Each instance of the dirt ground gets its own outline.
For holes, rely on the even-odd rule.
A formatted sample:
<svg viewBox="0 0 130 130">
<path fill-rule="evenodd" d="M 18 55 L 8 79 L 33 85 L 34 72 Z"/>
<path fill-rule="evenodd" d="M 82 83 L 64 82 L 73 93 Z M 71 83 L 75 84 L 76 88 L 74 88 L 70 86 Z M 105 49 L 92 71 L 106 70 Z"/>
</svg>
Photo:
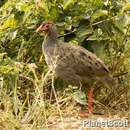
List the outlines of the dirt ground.
<svg viewBox="0 0 130 130">
<path fill-rule="evenodd" d="M 130 130 L 130 117 L 124 117 L 112 116 L 114 117 L 110 116 L 96 115 L 90 115 L 87 117 L 80 117 L 76 115 L 75 116 L 69 115 L 64 115 L 66 116 L 62 116 L 62 118 L 58 117 L 59 116 L 55 117 L 54 117 L 48 120 L 48 125 L 49 123 L 48 128 L 50 130 Z M 105 124 L 102 123 L 102 125 L 102 127 L 99 123 L 97 128 L 94 124 L 91 123 L 94 123 L 95 122 L 93 121 L 98 122 L 112 121 L 117 123 L 118 121 L 118 124 L 115 124 L 114 128 L 110 123 L 109 126 L 104 123 Z M 87 125 L 90 125 L 91 124 L 91 127 Z M 105 125 L 104 127 L 103 125 L 104 125 Z"/>
</svg>

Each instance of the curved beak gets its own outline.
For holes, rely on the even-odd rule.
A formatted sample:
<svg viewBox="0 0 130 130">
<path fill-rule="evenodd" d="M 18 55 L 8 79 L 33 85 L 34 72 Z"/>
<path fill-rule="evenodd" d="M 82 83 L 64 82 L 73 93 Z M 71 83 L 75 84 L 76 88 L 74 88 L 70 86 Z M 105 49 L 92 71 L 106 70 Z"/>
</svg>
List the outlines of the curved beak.
<svg viewBox="0 0 130 130">
<path fill-rule="evenodd" d="M 40 25 L 36 30 L 36 32 L 38 32 L 42 31 L 42 25 Z"/>
</svg>

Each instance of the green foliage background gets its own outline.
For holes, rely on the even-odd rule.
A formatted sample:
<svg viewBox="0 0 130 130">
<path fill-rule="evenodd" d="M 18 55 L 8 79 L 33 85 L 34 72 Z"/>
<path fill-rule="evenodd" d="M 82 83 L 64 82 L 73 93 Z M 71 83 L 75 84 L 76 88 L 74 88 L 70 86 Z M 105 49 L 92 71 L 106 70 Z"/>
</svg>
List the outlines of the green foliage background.
<svg viewBox="0 0 130 130">
<path fill-rule="evenodd" d="M 110 69 L 112 74 L 118 79 L 119 84 L 118 94 L 116 99 L 114 98 L 112 94 L 100 87 L 100 91 L 104 91 L 96 98 L 100 101 L 109 106 L 111 104 L 111 108 L 118 110 L 129 110 L 130 92 L 130 75 L 129 71 L 130 69 L 129 65 L 130 61 L 130 28 L 129 30 L 130 22 L 130 4 L 129 0 L 59 0 L 10 0 L 12 1 L 4 0 L 0 2 L 0 79 L 1 77 L 0 86 L 0 109 L 3 111 L 2 116 L 6 113 L 6 116 L 4 116 L 4 120 L 6 123 L 7 117 L 11 120 L 13 119 L 17 124 L 18 129 L 19 127 L 19 123 L 22 119 L 30 123 L 30 121 L 35 122 L 34 127 L 43 122 L 42 117 L 46 118 L 54 112 L 50 103 L 47 99 L 47 94 L 49 90 L 43 91 L 43 85 L 42 79 L 48 70 L 46 64 L 42 55 L 41 44 L 44 38 L 43 36 L 36 33 L 35 31 L 37 27 L 41 22 L 46 21 L 52 21 L 56 23 L 59 31 L 59 38 L 65 42 L 69 42 L 73 44 L 78 44 L 83 46 L 89 50 L 95 53 L 108 65 Z M 73 96 L 72 85 L 70 89 L 66 89 L 67 93 L 63 98 L 69 97 Z M 45 91 L 46 101 L 41 99 L 39 104 L 37 101 L 40 96 L 40 99 Z M 65 84 L 60 81 L 57 81 L 57 86 L 62 86 L 60 87 L 65 88 Z M 34 120 L 39 115 L 41 115 L 41 119 Z M 44 111 L 47 106 L 46 117 Z M 26 115 L 28 118 L 24 119 Z M 111 99 L 107 98 L 111 96 Z M 36 68 L 35 63 L 37 66 Z"/>
</svg>

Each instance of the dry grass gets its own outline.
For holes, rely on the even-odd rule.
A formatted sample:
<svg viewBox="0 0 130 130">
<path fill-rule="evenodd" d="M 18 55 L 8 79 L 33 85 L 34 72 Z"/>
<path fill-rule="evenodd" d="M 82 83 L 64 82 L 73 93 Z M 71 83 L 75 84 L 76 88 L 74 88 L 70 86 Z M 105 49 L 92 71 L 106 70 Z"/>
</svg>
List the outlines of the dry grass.
<svg viewBox="0 0 130 130">
<path fill-rule="evenodd" d="M 86 2 L 85 0 L 78 3 L 79 8 L 77 8 L 77 2 L 69 2 L 73 0 L 66 0 L 64 5 L 62 0 L 41 0 L 30 1 L 25 0 L 13 1 L 1 0 L 0 5 L 0 31 L 0 86 L 0 130 L 81 130 L 81 121 L 85 118 L 81 118 L 78 113 L 80 108 L 74 98 L 75 92 L 80 89 L 74 86 L 69 86 L 62 82 L 54 80 L 54 75 L 50 70 L 49 72 L 42 55 L 41 43 L 43 39 L 39 34 L 35 33 L 33 27 L 43 20 L 51 19 L 55 21 L 59 24 L 59 32 L 61 40 L 69 41 L 73 43 L 84 45 L 98 54 L 101 59 L 109 66 L 112 73 L 119 81 L 119 85 L 115 92 L 110 91 L 99 84 L 95 90 L 94 113 L 103 114 L 97 116 L 96 114 L 86 117 L 96 119 L 100 118 L 104 119 L 105 118 L 122 119 L 127 118 L 129 121 L 130 113 L 130 78 L 129 69 L 130 58 L 129 17 L 129 5 L 128 1 L 121 0 L 113 1 L 108 0 L 104 1 L 93 0 Z M 119 128 L 105 128 L 107 129 L 99 128 L 95 128 L 95 130 L 119 130 Z M 68 10 L 63 10 L 64 6 L 67 6 Z M 33 61 L 38 65 L 32 64 L 28 64 Z M 104 10 L 108 12 L 104 17 Z M 82 96 L 78 95 L 78 99 Z M 2 5 L 3 1 L 6 3 Z M 80 15 L 77 15 L 78 11 Z M 120 128 L 122 130 L 126 128 Z"/>
<path fill-rule="evenodd" d="M 67 88 L 63 91 L 59 90 L 55 90 L 54 75 L 52 74 L 50 70 L 46 75 L 42 74 L 41 78 L 37 76 L 36 69 L 34 66 L 29 66 L 31 71 L 34 76 L 34 77 L 33 81 L 30 77 L 27 77 L 22 75 L 28 82 L 32 82 L 31 85 L 33 91 L 26 90 L 23 92 L 24 96 L 20 94 L 19 83 L 19 78 L 17 77 L 15 78 L 14 87 L 11 92 L 8 93 L 7 89 L 2 85 L 5 85 L 4 80 L 1 80 L 1 90 L 0 94 L 1 100 L 0 108 L 1 106 L 0 117 L 0 130 L 11 130 L 15 129 L 22 130 L 37 130 L 42 129 L 55 130 L 53 129 L 62 130 L 77 130 L 81 128 L 82 126 L 81 122 L 83 119 L 78 115 L 79 109 L 79 108 L 74 100 L 73 95 L 73 91 L 68 90 L 71 88 Z M 121 96 L 119 100 L 116 101 L 118 102 L 113 102 L 112 106 L 106 106 L 105 104 L 98 102 L 100 101 L 95 100 L 95 112 L 99 112 L 100 114 L 103 110 L 104 111 L 104 115 L 100 115 L 101 118 L 108 117 L 117 119 L 111 114 L 118 114 L 118 119 L 123 117 L 124 118 L 128 116 L 125 111 L 126 115 L 120 116 L 123 114 L 125 114 L 117 109 L 114 110 L 113 107 L 116 103 L 116 106 L 120 105 L 121 101 L 123 102 L 124 96 Z M 100 118 L 95 115 L 91 115 L 90 117 L 87 117 L 87 119 L 92 118 Z M 49 86 L 53 87 L 50 90 L 45 87 Z M 110 129 L 113 130 L 118 129 L 116 128 Z M 99 128 L 97 129 L 101 129 L 103 128 Z"/>
</svg>

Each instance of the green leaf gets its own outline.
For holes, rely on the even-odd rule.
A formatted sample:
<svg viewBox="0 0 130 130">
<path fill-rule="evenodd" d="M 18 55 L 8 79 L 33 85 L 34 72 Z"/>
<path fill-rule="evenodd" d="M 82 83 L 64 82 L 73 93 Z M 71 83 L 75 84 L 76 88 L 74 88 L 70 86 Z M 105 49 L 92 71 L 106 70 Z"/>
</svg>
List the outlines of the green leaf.
<svg viewBox="0 0 130 130">
<path fill-rule="evenodd" d="M 91 36 L 86 40 L 94 41 L 99 40 L 95 34 Z"/>
<path fill-rule="evenodd" d="M 24 12 L 22 11 L 17 11 L 15 14 L 14 18 L 16 19 L 18 23 L 22 23 L 23 21 L 24 16 Z M 27 13 L 26 12 L 26 14 L 27 14 Z"/>
<path fill-rule="evenodd" d="M 77 2 L 77 0 L 65 0 L 63 4 L 63 9 L 66 10 L 71 6 L 74 5 L 75 2 Z"/>
<path fill-rule="evenodd" d="M 8 0 L 0 0 L 0 7 L 2 7 L 7 1 Z"/>
<path fill-rule="evenodd" d="M 53 20 L 56 20 L 58 17 L 58 10 L 53 6 L 52 6 L 50 11 L 50 15 Z"/>
<path fill-rule="evenodd" d="M 126 17 L 119 17 L 117 18 L 116 18 L 114 23 L 117 28 L 122 32 L 124 31 L 124 28 L 126 24 L 127 19 L 124 18 Z"/>
<path fill-rule="evenodd" d="M 0 53 L 0 61 L 4 59 L 3 58 L 7 56 L 7 53 Z"/>
<path fill-rule="evenodd" d="M 107 16 L 108 15 L 108 11 L 106 10 L 99 10 L 95 12 L 92 16 L 92 21 L 94 21 L 99 18 L 102 17 Z"/>
<path fill-rule="evenodd" d="M 16 18 L 15 20 L 14 15 L 13 15 L 9 17 L 4 23 L 2 27 L 3 28 L 10 28 L 13 27 L 11 28 L 16 27 L 17 23 Z"/>
<path fill-rule="evenodd" d="M 49 13 L 48 2 L 47 4 L 46 0 L 36 0 L 36 2 L 35 2 L 37 7 L 39 8 L 37 9 L 41 9 L 44 10 L 47 15 Z"/>
<path fill-rule="evenodd" d="M 83 105 L 86 105 L 86 101 L 87 102 L 85 93 L 81 91 L 78 91 L 74 93 L 74 100 L 75 100 L 79 103 Z"/>
<path fill-rule="evenodd" d="M 91 0 L 89 1 L 93 4 L 92 5 L 99 7 L 103 6 L 103 0 Z"/>
<path fill-rule="evenodd" d="M 91 35 L 93 31 L 89 28 L 85 27 L 87 26 L 83 26 L 79 28 L 77 32 L 77 36 L 80 38 L 84 38 L 82 37 L 89 35 L 90 33 Z"/>
<path fill-rule="evenodd" d="M 129 2 L 122 8 L 122 12 L 124 12 L 130 10 L 130 2 Z"/>
<path fill-rule="evenodd" d="M 28 4 L 24 2 L 19 2 L 16 7 L 20 12 L 25 11 L 23 12 L 27 12 L 31 10 L 31 8 L 33 7 Z"/>
<path fill-rule="evenodd" d="M 6 53 L 0 53 L 0 73 L 6 74 L 11 73 L 13 74 L 14 73 L 18 72 L 18 69 L 15 65 L 15 61 L 14 61 L 9 57 L 8 57 Z"/>
<path fill-rule="evenodd" d="M 13 32 L 12 36 L 12 40 L 14 40 L 15 39 L 18 32 L 18 30 L 17 30 Z"/>
</svg>

